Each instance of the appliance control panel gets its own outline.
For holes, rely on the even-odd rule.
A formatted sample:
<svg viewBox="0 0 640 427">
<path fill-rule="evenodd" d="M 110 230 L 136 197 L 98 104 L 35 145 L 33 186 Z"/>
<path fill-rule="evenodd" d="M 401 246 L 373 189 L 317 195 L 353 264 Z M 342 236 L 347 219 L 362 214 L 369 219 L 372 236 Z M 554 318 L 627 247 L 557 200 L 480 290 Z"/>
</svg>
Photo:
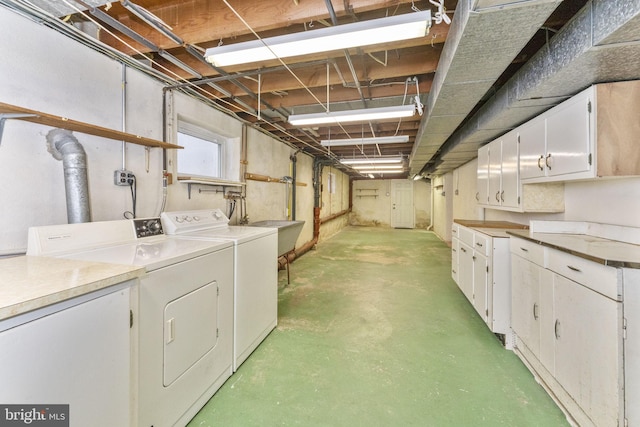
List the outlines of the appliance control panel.
<svg viewBox="0 0 640 427">
<path fill-rule="evenodd" d="M 143 219 L 134 219 L 133 221 L 137 239 L 140 238 L 162 235 L 164 234 L 162 224 L 160 218 L 145 218 Z"/>
<path fill-rule="evenodd" d="M 229 220 L 220 209 L 211 209 L 209 210 L 186 211 L 174 212 L 164 212 L 160 215 L 167 234 L 178 234 L 185 233 L 207 229 L 222 227 L 227 227 Z"/>
</svg>

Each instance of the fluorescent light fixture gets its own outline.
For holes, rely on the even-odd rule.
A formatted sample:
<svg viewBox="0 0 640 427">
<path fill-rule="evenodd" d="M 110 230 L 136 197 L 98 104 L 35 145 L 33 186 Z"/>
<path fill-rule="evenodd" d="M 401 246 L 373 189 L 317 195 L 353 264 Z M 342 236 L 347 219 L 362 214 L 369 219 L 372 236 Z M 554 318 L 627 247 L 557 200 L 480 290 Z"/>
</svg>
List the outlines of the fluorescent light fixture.
<svg viewBox="0 0 640 427">
<path fill-rule="evenodd" d="M 207 49 L 205 53 L 205 59 L 216 66 L 221 67 L 316 53 L 391 42 L 421 37 L 425 36 L 431 24 L 431 11 L 423 11 L 324 28 L 228 45 L 224 45 Z"/>
<path fill-rule="evenodd" d="M 395 170 L 389 171 L 369 170 L 358 170 L 359 173 L 364 174 L 396 174 L 403 173 L 406 171 L 404 170 Z"/>
<path fill-rule="evenodd" d="M 405 143 L 409 141 L 409 136 L 405 135 L 401 135 L 397 136 L 375 137 L 359 138 L 341 139 L 337 139 L 321 140 L 321 145 L 326 146 L 345 146 L 360 145 L 377 144 L 400 143 Z"/>
<path fill-rule="evenodd" d="M 371 170 L 381 170 L 379 171 L 388 170 L 404 170 L 404 166 L 402 165 L 374 165 L 370 163 L 369 164 L 351 165 L 351 169 L 352 168 L 356 170 L 362 169 Z"/>
<path fill-rule="evenodd" d="M 363 165 L 380 164 L 387 164 L 402 163 L 403 160 L 402 157 L 373 157 L 371 158 L 344 159 L 340 160 L 340 163 L 347 165 L 360 165 L 365 164 Z"/>
<path fill-rule="evenodd" d="M 298 126 L 304 126 L 320 124 L 326 124 L 375 120 L 411 117 L 415 114 L 416 109 L 414 104 L 408 104 L 408 105 L 385 107 L 361 109 L 350 110 L 334 112 L 327 112 L 306 114 L 290 115 L 288 120 L 291 125 Z"/>
</svg>

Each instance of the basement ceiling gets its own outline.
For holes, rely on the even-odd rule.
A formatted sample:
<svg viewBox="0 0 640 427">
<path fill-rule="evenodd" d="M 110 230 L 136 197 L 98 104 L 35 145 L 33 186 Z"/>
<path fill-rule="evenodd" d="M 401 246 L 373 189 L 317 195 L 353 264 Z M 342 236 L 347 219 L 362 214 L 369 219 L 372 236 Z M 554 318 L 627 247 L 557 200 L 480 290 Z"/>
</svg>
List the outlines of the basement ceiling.
<svg viewBox="0 0 640 427">
<path fill-rule="evenodd" d="M 548 99 L 492 129 L 467 130 L 475 117 L 520 69 L 550 44 L 553 37 L 564 30 L 565 24 L 592 2 L 581 0 L 444 0 L 445 11 L 454 22 L 433 22 L 427 36 L 412 40 L 325 53 L 221 68 L 214 67 L 202 59 L 207 48 L 291 33 L 428 10 L 435 14 L 438 1 L 376 0 L 144 0 L 113 2 L 94 0 L 0 0 L 1 4 L 50 23 L 53 27 L 82 42 L 133 64 L 177 90 L 184 91 L 308 154 L 330 159 L 355 178 L 364 178 L 355 171 L 336 162 L 341 158 L 391 156 L 402 155 L 406 160 L 406 172 L 401 175 L 379 175 L 375 177 L 396 178 L 445 173 L 476 157 L 477 147 L 563 99 L 569 94 L 536 93 L 536 99 Z M 417 94 L 425 108 L 424 114 L 405 119 L 301 128 L 291 126 L 287 121 L 288 115 L 324 111 L 327 100 L 332 111 L 409 104 Z M 326 148 L 319 144 L 321 140 L 394 135 L 409 135 L 409 143 L 400 143 Z"/>
</svg>

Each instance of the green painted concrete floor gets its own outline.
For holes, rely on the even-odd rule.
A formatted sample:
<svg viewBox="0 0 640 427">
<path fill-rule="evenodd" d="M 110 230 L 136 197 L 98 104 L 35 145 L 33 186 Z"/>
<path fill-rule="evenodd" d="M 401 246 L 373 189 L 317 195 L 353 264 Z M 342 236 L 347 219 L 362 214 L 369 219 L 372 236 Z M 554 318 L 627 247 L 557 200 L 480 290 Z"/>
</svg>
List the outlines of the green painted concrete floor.
<svg viewBox="0 0 640 427">
<path fill-rule="evenodd" d="M 430 232 L 419 230 L 400 230 L 350 226 L 291 264 L 291 284 L 286 287 L 286 271 L 279 272 L 279 325 L 193 419 L 188 426 L 306 426 L 567 426 L 565 417 L 513 352 L 503 348 L 458 289 L 450 276 L 451 249 Z"/>
</svg>

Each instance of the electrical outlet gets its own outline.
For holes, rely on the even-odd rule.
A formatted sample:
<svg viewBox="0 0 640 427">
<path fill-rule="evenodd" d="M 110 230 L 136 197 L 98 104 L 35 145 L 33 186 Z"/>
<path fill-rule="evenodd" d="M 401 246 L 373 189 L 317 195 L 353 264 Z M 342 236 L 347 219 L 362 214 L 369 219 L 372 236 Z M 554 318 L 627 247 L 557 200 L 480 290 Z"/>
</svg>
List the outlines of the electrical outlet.
<svg viewBox="0 0 640 427">
<path fill-rule="evenodd" d="M 135 175 L 131 171 L 123 170 L 116 170 L 114 173 L 114 184 L 118 186 L 128 186 L 132 185 L 135 179 Z"/>
</svg>

